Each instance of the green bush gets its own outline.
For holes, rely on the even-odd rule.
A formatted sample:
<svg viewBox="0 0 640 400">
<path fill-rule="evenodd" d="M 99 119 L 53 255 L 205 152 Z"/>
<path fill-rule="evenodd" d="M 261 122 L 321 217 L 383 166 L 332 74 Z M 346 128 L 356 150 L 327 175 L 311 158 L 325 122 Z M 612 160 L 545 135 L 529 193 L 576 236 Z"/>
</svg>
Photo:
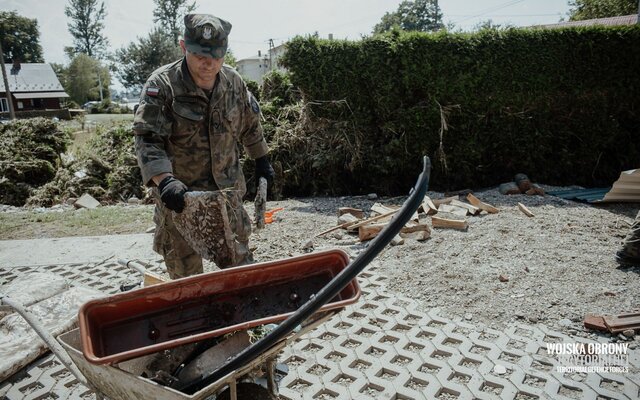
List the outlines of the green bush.
<svg viewBox="0 0 640 400">
<path fill-rule="evenodd" d="M 289 43 L 284 62 L 290 72 L 292 84 L 301 90 L 304 101 L 304 114 L 300 118 L 295 140 L 306 142 L 324 140 L 330 143 L 314 144 L 314 153 L 298 159 L 295 168 L 300 174 L 286 184 L 285 193 L 307 194 L 311 191 L 338 193 L 374 190 L 386 194 L 404 193 L 413 183 L 421 166 L 421 155 L 430 155 L 433 164 L 432 187 L 439 189 L 488 186 L 511 180 L 515 173 L 524 172 L 536 181 L 551 184 L 607 185 L 612 183 L 622 170 L 640 166 L 640 73 L 640 26 L 545 30 L 537 29 L 488 30 L 473 34 L 394 33 L 368 38 L 358 42 L 297 38 Z M 274 147 L 274 158 L 286 161 L 292 155 L 279 144 Z M 314 188 L 307 183 L 315 177 L 321 180 Z"/>
</svg>

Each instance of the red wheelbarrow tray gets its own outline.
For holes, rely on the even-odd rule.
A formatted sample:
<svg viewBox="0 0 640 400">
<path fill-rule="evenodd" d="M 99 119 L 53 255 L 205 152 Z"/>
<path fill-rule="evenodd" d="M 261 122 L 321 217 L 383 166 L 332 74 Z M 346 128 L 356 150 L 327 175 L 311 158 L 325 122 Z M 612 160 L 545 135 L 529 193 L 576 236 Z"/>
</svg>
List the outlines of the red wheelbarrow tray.
<svg viewBox="0 0 640 400">
<path fill-rule="evenodd" d="M 330 250 L 291 258 L 226 269 L 176 280 L 88 302 L 79 309 L 79 325 L 84 356 L 90 362 L 96 364 L 112 364 L 186 344 L 220 336 L 235 331 L 284 320 L 322 288 L 349 264 L 349 256 L 343 250 Z M 320 308 L 318 312 L 339 309 L 356 302 L 361 294 L 357 280 L 353 279 L 337 296 Z"/>
</svg>

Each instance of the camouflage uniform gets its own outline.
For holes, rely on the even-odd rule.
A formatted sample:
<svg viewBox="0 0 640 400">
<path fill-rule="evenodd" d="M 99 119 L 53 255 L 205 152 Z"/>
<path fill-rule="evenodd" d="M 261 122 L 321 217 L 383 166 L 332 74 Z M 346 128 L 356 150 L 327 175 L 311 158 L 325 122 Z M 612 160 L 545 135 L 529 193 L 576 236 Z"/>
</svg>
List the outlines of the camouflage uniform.
<svg viewBox="0 0 640 400">
<path fill-rule="evenodd" d="M 616 253 L 616 259 L 621 266 L 640 266 L 640 211 L 639 211 L 632 226 L 623 243 L 622 249 Z"/>
<path fill-rule="evenodd" d="M 266 155 L 268 150 L 259 121 L 260 111 L 256 101 L 237 72 L 229 66 L 224 65 L 218 75 L 216 83 L 210 96 L 195 84 L 189 73 L 185 58 L 157 69 L 146 82 L 134 120 L 135 148 L 145 184 L 152 185 L 152 177 L 167 172 L 171 173 L 191 190 L 225 190 L 230 200 L 227 205 L 231 228 L 236 237 L 236 257 L 239 265 L 252 261 L 252 255 L 248 247 L 248 242 L 251 231 L 250 220 L 242 205 L 242 198 L 247 190 L 240 163 L 240 143 L 251 158 L 255 159 Z M 173 279 L 202 272 L 202 259 L 185 241 L 175 228 L 170 211 L 163 204 L 155 187 L 156 205 L 154 219 L 156 230 L 154 241 L 154 250 L 163 256 Z M 230 265 L 218 265 L 223 269 Z"/>
</svg>

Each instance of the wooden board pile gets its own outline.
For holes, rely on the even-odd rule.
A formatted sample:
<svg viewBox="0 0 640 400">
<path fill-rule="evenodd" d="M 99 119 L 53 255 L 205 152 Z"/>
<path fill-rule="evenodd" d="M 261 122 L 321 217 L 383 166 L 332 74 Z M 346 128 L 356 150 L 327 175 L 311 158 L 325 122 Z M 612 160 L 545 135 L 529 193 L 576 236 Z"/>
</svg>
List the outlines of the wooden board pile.
<svg viewBox="0 0 640 400">
<path fill-rule="evenodd" d="M 467 216 L 475 216 L 483 212 L 492 214 L 500 212 L 497 208 L 478 199 L 473 194 L 469 193 L 466 198 L 467 202 L 460 201 L 458 196 L 435 199 L 425 196 L 421 205 L 411 219 L 401 230 L 391 244 L 396 245 L 403 244 L 406 237 L 421 241 L 428 239 L 431 234 L 431 228 L 446 228 L 466 231 L 468 227 Z M 351 233 L 357 233 L 360 241 L 372 240 L 386 227 L 401 206 L 387 206 L 376 202 L 371 208 L 370 216 L 366 218 L 363 210 L 349 207 L 343 207 L 338 210 L 338 225 L 314 236 L 318 237 L 339 229 L 343 229 Z M 427 223 L 430 216 L 431 224 Z"/>
</svg>

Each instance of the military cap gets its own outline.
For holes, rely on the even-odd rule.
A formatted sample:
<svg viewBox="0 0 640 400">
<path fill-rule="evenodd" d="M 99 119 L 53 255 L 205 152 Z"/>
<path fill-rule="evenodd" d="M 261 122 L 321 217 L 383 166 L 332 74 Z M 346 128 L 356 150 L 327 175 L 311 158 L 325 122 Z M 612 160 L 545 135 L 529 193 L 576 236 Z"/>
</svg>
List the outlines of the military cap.
<svg viewBox="0 0 640 400">
<path fill-rule="evenodd" d="M 208 14 L 189 14 L 184 17 L 185 30 L 184 35 L 185 46 L 189 52 L 214 58 L 222 58 L 226 53 L 228 45 L 228 38 L 232 25 L 228 22 L 212 15 Z"/>
</svg>

